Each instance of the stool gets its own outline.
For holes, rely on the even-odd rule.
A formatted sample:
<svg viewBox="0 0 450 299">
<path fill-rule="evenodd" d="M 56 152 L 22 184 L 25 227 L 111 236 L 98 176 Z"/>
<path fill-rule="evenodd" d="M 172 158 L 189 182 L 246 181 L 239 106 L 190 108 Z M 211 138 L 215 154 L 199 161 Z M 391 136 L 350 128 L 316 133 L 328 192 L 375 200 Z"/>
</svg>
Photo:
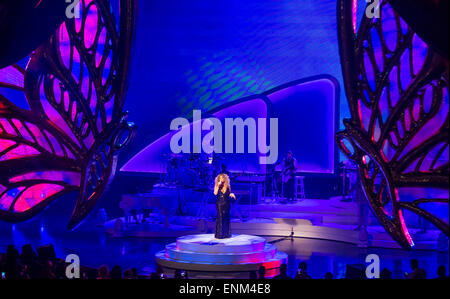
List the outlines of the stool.
<svg viewBox="0 0 450 299">
<path fill-rule="evenodd" d="M 306 197 L 304 185 L 304 176 L 295 176 L 295 200 L 300 199 L 306 199 Z"/>
</svg>

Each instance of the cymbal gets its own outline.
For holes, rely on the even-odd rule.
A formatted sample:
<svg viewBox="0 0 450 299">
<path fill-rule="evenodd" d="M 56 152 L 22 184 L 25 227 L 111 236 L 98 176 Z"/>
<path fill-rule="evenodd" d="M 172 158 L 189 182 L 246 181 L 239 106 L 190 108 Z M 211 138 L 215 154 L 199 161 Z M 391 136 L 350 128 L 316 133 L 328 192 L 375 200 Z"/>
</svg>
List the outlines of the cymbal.
<svg viewBox="0 0 450 299">
<path fill-rule="evenodd" d="M 183 155 L 182 154 L 168 153 L 162 153 L 161 155 L 162 157 L 177 158 L 183 158 Z"/>
</svg>

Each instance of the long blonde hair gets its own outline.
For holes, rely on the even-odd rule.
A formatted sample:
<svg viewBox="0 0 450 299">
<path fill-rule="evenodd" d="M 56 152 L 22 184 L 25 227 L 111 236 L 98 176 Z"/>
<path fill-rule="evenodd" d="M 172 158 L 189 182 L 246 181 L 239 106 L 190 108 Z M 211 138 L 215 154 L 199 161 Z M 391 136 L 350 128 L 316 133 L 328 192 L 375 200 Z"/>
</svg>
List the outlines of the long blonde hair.
<svg viewBox="0 0 450 299">
<path fill-rule="evenodd" d="M 214 193 L 217 194 L 217 192 L 219 189 L 219 182 L 220 178 L 223 178 L 224 182 L 224 187 L 226 191 L 227 189 L 231 191 L 230 182 L 230 180 L 227 174 L 222 173 L 216 176 L 215 181 Z"/>
</svg>

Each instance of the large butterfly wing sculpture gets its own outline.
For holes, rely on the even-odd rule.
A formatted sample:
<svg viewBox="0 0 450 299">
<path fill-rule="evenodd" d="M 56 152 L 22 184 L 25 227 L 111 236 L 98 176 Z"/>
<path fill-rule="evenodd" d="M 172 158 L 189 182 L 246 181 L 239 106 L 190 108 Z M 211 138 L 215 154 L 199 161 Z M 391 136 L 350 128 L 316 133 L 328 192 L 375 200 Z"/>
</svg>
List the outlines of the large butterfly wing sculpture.
<svg viewBox="0 0 450 299">
<path fill-rule="evenodd" d="M 69 192 L 79 190 L 79 196 L 68 226 L 72 230 L 83 220 L 103 193 L 114 173 L 116 167 L 117 151 L 128 143 L 134 132 L 133 124 L 127 122 L 123 109 L 134 29 L 135 0 L 120 0 L 120 19 L 118 25 L 107 0 L 80 0 L 79 5 L 79 16 L 64 21 L 51 38 L 31 54 L 25 68 L 15 64 L 0 70 L 0 219 L 13 222 L 23 221 L 31 218 L 49 205 L 52 201 Z M 19 105 L 20 98 L 24 98 L 25 105 Z"/>
<path fill-rule="evenodd" d="M 430 204 L 442 205 L 448 212 L 449 156 L 449 107 L 448 90 L 449 86 L 448 59 L 439 55 L 420 38 L 385 0 L 380 1 L 379 11 L 375 11 L 368 5 L 369 13 L 362 16 L 361 22 L 357 22 L 356 1 L 348 0 L 339 0 L 338 5 L 338 27 L 341 59 L 345 87 L 352 119 L 344 119 L 345 131 L 337 133 L 337 141 L 341 149 L 358 167 L 363 190 L 374 213 L 386 230 L 403 248 L 410 249 L 414 244 L 403 213 L 407 210 L 429 221 L 448 236 L 449 232 L 448 220 L 425 207 Z M 403 188 L 435 188 L 443 191 L 444 196 L 418 197 L 407 201 L 398 191 Z"/>
</svg>

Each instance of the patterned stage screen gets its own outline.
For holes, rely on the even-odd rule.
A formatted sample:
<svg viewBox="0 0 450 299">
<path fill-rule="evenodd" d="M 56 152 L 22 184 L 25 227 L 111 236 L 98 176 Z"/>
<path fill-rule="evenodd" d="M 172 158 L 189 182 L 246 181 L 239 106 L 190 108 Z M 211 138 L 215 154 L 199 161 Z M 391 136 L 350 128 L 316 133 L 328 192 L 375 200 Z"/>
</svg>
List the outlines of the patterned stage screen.
<svg viewBox="0 0 450 299">
<path fill-rule="evenodd" d="M 339 58 L 336 21 L 336 0 L 317 1 L 313 0 L 290 1 L 246 0 L 208 1 L 204 0 L 184 1 L 169 0 L 165 1 L 139 1 L 139 15 L 136 39 L 136 46 L 131 71 L 131 76 L 125 109 L 129 110 L 131 119 L 138 124 L 138 133 L 131 147 L 125 149 L 119 160 L 119 168 L 144 148 L 168 132 L 170 123 L 176 117 L 192 117 L 192 109 L 200 109 L 205 113 L 222 105 L 244 97 L 263 93 L 278 86 L 300 79 L 326 74 L 336 78 L 342 90 L 342 74 Z M 297 134 L 312 138 L 317 135 L 315 130 L 321 130 L 325 134 L 327 124 L 322 128 L 314 124 L 314 130 L 303 125 L 295 128 Z M 329 140 L 319 147 L 315 146 L 315 154 L 322 155 L 324 172 L 330 172 L 331 165 L 327 165 Z M 297 158 L 304 156 L 305 144 L 281 144 L 280 155 L 288 148 L 292 148 L 296 153 Z M 345 97 L 343 91 L 335 103 L 340 103 L 336 108 L 344 118 L 349 116 Z M 329 112 L 314 109 L 314 115 L 307 114 L 313 120 L 317 120 Z M 309 103 L 316 109 L 322 104 L 309 99 Z"/>
<path fill-rule="evenodd" d="M 292 150 L 297 160 L 299 168 L 297 172 L 306 173 L 314 173 L 331 174 L 335 173 L 336 161 L 336 146 L 334 139 L 337 123 L 337 114 L 336 105 L 339 94 L 339 88 L 337 80 L 330 76 L 316 76 L 285 84 L 258 95 L 243 98 L 221 106 L 203 115 L 201 127 L 204 126 L 205 118 L 211 116 L 217 119 L 220 123 L 222 137 L 218 149 L 221 160 L 231 172 L 265 173 L 266 167 L 262 161 L 262 157 L 270 158 L 268 164 L 277 164 L 276 169 L 280 170 L 284 156 L 288 150 Z M 172 152 L 170 145 L 175 134 L 186 137 L 189 143 L 189 154 L 195 148 L 202 148 L 202 144 L 196 143 L 193 131 L 192 121 L 188 130 L 183 131 L 179 130 L 170 132 L 152 142 L 121 168 L 122 171 L 159 173 L 165 171 L 164 167 L 167 155 Z M 243 151 L 238 153 L 236 144 L 238 140 L 237 128 L 232 131 L 226 130 L 226 119 L 236 121 L 239 117 L 244 124 L 253 119 L 254 131 L 250 126 L 244 127 L 241 141 L 243 145 Z M 261 143 L 269 146 L 270 151 L 266 154 L 260 149 L 260 133 L 265 138 Z M 249 149 L 250 145 L 249 140 L 253 140 L 258 145 L 253 154 Z M 231 137 L 233 152 L 225 151 L 229 141 Z M 202 140 L 212 130 L 202 130 Z M 260 124 L 259 119 L 265 119 L 265 126 Z"/>
<path fill-rule="evenodd" d="M 328 174 L 335 173 L 336 162 L 336 148 L 334 140 L 334 135 L 336 131 L 338 117 L 336 108 L 339 95 L 339 88 L 338 83 L 334 78 L 322 77 L 316 77 L 292 84 L 285 88 L 281 88 L 274 91 L 270 91 L 266 94 L 272 104 L 273 116 L 278 118 L 279 122 L 279 162 L 285 156 L 288 150 L 291 150 L 296 158 L 299 167 L 298 171 L 304 173 L 323 173 Z"/>
</svg>

